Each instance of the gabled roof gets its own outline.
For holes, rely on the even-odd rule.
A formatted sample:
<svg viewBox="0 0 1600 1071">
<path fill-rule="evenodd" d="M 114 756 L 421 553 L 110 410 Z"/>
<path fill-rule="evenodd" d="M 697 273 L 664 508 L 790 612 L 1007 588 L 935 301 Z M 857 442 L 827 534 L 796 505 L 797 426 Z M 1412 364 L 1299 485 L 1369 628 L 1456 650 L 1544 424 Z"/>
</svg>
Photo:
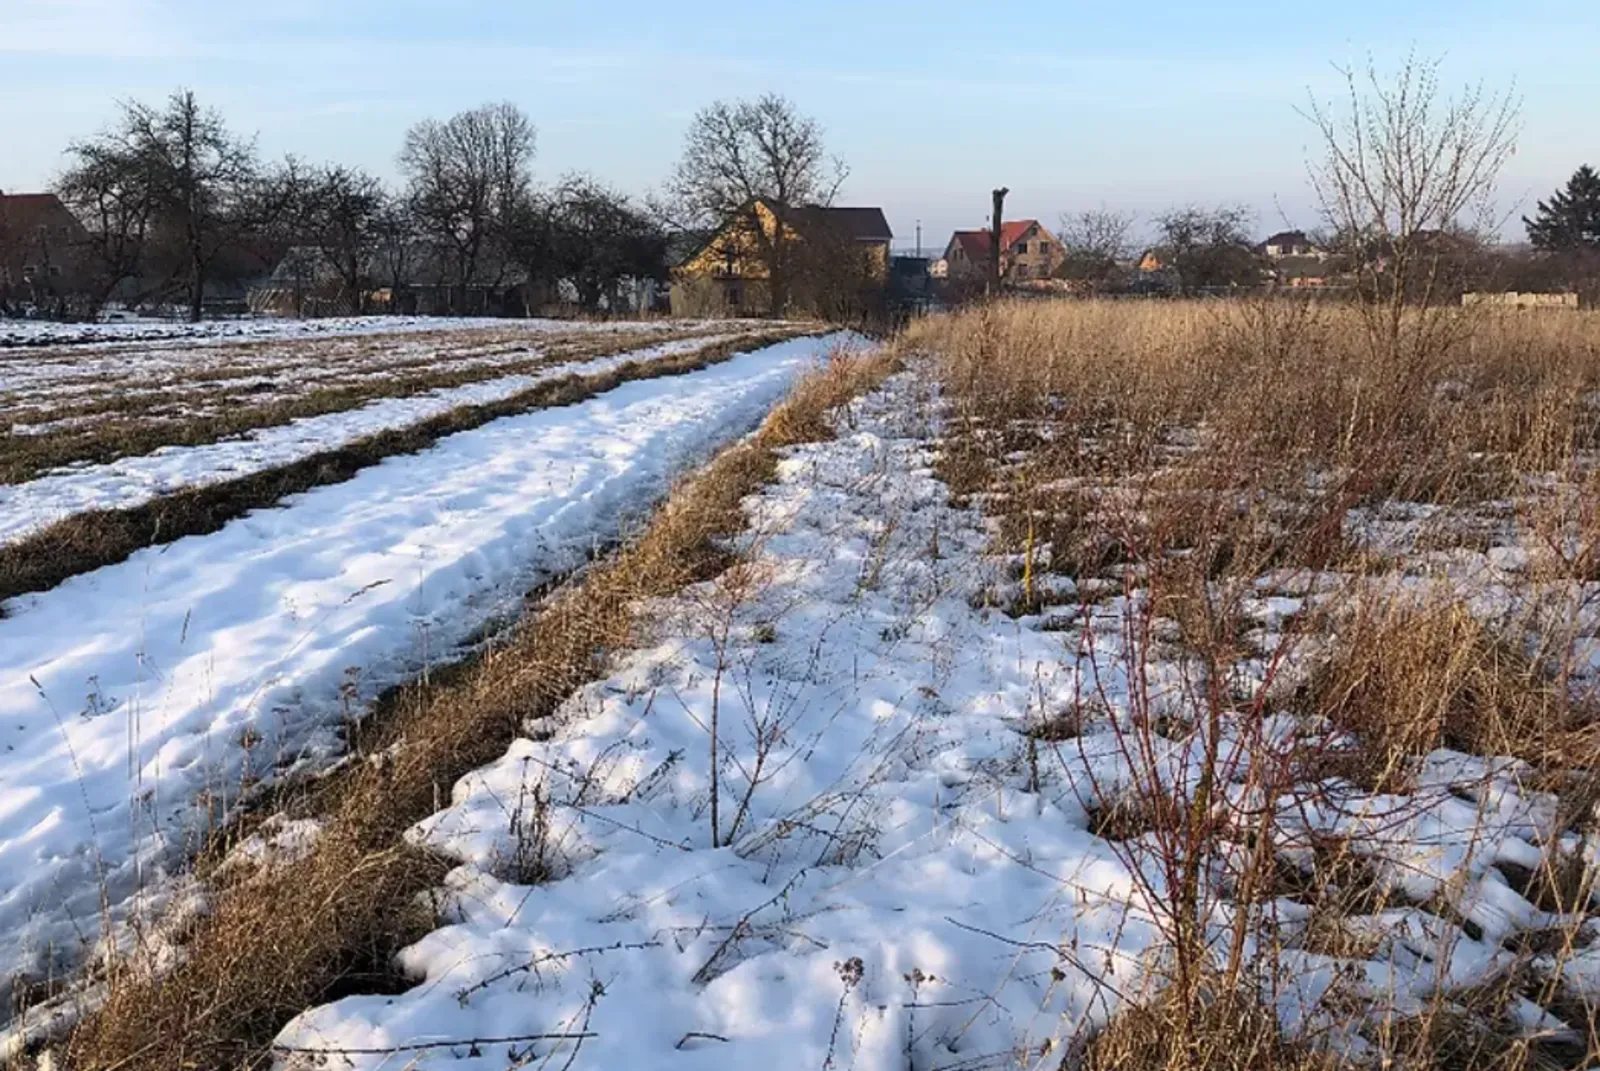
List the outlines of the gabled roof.
<svg viewBox="0 0 1600 1071">
<path fill-rule="evenodd" d="M 1264 252 L 1268 247 L 1277 247 L 1281 249 L 1315 249 L 1315 243 L 1301 230 L 1286 230 L 1274 234 L 1267 238 L 1256 247 L 1258 251 Z"/>
<path fill-rule="evenodd" d="M 764 199 L 756 202 L 765 205 L 791 228 L 802 233 L 824 234 L 856 241 L 890 243 L 893 235 L 882 209 L 877 207 L 851 206 L 842 207 L 809 205 L 786 208 Z M 686 237 L 691 243 L 675 263 L 682 264 L 692 261 L 718 240 L 739 217 L 735 215 L 710 232 L 686 232 Z M 747 202 L 741 212 L 750 209 L 751 202 Z"/>
<path fill-rule="evenodd" d="M 968 260 L 981 261 L 988 259 L 990 245 L 990 231 L 967 230 L 954 232 L 951 245 L 959 248 Z"/>
<path fill-rule="evenodd" d="M 1017 221 L 1006 221 L 1002 223 L 1001 236 L 1002 249 L 1009 249 L 1020 240 L 1032 228 L 1039 226 L 1037 219 L 1026 219 Z"/>
<path fill-rule="evenodd" d="M 819 206 L 811 205 L 776 211 L 785 221 L 800 231 L 825 229 L 836 235 L 859 241 L 892 241 L 893 235 L 881 208 L 860 206 Z"/>
<path fill-rule="evenodd" d="M 55 193 L 38 193 L 14 194 L 0 193 L 0 221 L 13 228 L 25 229 L 47 224 L 57 224 L 77 229 L 79 223 Z"/>
<path fill-rule="evenodd" d="M 961 230 L 954 232 L 951 245 L 959 245 L 968 259 L 978 261 L 988 259 L 990 249 L 991 230 Z M 1040 226 L 1036 218 L 1003 222 L 1001 229 L 1001 248 L 1008 251 L 1033 228 Z"/>
</svg>

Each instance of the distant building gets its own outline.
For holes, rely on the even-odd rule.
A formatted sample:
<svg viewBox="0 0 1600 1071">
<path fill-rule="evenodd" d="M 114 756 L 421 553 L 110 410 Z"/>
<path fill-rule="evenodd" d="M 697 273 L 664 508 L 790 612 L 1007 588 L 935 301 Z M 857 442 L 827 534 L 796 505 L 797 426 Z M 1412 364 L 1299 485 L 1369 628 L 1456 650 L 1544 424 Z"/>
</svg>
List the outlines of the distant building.
<svg viewBox="0 0 1600 1071">
<path fill-rule="evenodd" d="M 715 230 L 671 272 L 671 311 L 678 316 L 740 316 L 768 314 L 772 303 L 772 273 L 763 249 L 779 244 L 784 250 L 785 270 L 779 278 L 787 284 L 789 309 L 795 313 L 846 316 L 886 301 L 890 269 L 892 232 L 880 207 L 787 206 L 763 199 L 753 202 Z"/>
<path fill-rule="evenodd" d="M 1275 234 L 1266 239 L 1258 248 L 1259 252 L 1269 259 L 1274 260 L 1293 257 L 1298 258 L 1319 257 L 1326 254 L 1301 230 L 1287 230 Z"/>
<path fill-rule="evenodd" d="M 1027 219 L 1002 223 L 1000 243 L 1000 268 L 1003 282 L 1018 282 L 1051 278 L 1066 258 L 1065 247 L 1037 220 Z M 945 252 L 945 277 L 952 280 L 985 278 L 989 270 L 992 235 L 990 230 L 961 230 L 954 233 Z"/>
<path fill-rule="evenodd" d="M 891 304 L 897 309 L 904 310 L 925 309 L 934 305 L 934 277 L 932 273 L 932 261 L 926 256 L 897 255 L 892 258 L 889 279 L 889 296 Z"/>
<path fill-rule="evenodd" d="M 89 235 L 80 222 L 54 193 L 0 194 L 0 307 L 28 304 L 44 307 L 83 292 L 91 280 L 87 250 Z"/>
</svg>

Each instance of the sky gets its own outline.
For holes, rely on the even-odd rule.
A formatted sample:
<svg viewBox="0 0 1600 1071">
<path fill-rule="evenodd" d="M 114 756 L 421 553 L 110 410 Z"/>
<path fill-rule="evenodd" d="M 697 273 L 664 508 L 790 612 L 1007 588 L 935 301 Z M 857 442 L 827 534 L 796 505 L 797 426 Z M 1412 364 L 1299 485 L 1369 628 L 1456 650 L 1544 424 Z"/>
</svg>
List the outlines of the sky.
<svg viewBox="0 0 1600 1071">
<path fill-rule="evenodd" d="M 925 247 L 942 248 L 953 228 L 983 226 L 993 186 L 1010 187 L 1006 216 L 1055 222 L 1063 212 L 1108 208 L 1149 217 L 1177 204 L 1243 203 L 1262 232 L 1318 223 L 1307 174 L 1315 133 L 1301 113 L 1310 94 L 1327 99 L 1340 89 L 1337 64 L 1398 65 L 1410 51 L 1440 59 L 1447 88 L 1478 82 L 1521 98 L 1519 148 L 1502 175 L 1499 198 L 1507 217 L 1528 211 L 1585 161 L 1600 164 L 1600 7 L 1592 0 L 1346 0 L 1339 4 L 1171 0 L 1084 3 L 1079 0 L 809 0 L 803 3 L 663 0 L 381 0 L 0 0 L 0 190 L 44 188 L 60 168 L 65 146 L 108 125 L 120 100 L 158 101 L 179 85 L 192 89 L 242 133 L 255 135 L 263 156 L 343 162 L 396 180 L 395 155 L 408 125 L 490 101 L 516 102 L 538 125 L 537 177 L 586 171 L 627 192 L 644 196 L 668 177 L 694 111 L 714 100 L 781 92 L 824 127 L 829 148 L 851 168 L 840 202 L 883 206 L 900 244 L 911 245 L 920 221 Z"/>
</svg>

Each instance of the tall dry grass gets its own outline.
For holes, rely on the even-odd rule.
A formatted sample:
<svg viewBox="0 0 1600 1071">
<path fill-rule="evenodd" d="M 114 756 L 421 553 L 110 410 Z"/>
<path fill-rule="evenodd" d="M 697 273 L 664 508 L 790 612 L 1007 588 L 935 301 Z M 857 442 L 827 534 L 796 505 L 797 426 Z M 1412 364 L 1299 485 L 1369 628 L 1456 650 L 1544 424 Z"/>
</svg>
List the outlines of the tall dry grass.
<svg viewBox="0 0 1600 1071">
<path fill-rule="evenodd" d="M 1290 864 L 1274 810 L 1239 801 L 1311 798 L 1331 782 L 1405 792 L 1426 753 L 1440 747 L 1527 761 L 1533 790 L 1557 790 L 1568 828 L 1584 833 L 1600 821 L 1600 703 L 1588 654 L 1600 624 L 1600 508 L 1600 314 L 1431 309 L 1406 348 L 1379 346 L 1354 306 L 1261 299 L 1186 303 L 1002 302 L 916 323 L 908 343 L 936 355 L 949 409 L 942 474 L 992 518 L 996 551 L 1015 559 L 1017 583 L 995 597 L 1084 651 L 1097 605 L 1118 598 L 1132 687 L 1129 722 L 1113 732 L 1132 769 L 1176 739 L 1200 742 L 1178 776 L 1150 771 L 1089 808 L 1099 830 L 1157 872 L 1172 963 L 1162 995 L 1118 1020 L 1082 1050 L 1086 1066 L 1184 1070 L 1316 1065 L 1329 1054 L 1276 1035 L 1275 1018 L 1258 1010 L 1272 968 L 1257 961 L 1275 942 L 1274 904 L 1287 895 L 1313 910 L 1299 947 L 1351 951 L 1343 921 L 1406 903 L 1371 878 L 1357 844 L 1314 843 L 1309 871 Z M 1548 976 L 1536 986 L 1522 967 L 1469 994 L 1441 995 L 1418 1015 L 1352 1009 L 1348 1025 L 1368 1039 L 1368 1059 L 1403 1067 L 1573 1067 L 1600 1052 L 1596 1012 Z M 1527 897 L 1581 920 L 1592 917 L 1593 867 L 1553 849 L 1536 873 L 1511 875 Z M 1530 1038 L 1512 1022 L 1521 999 L 1560 1012 L 1577 1036 Z M 1154 703 L 1139 684 L 1158 660 L 1181 668 L 1182 712 Z M 1558 965 L 1586 940 L 1581 922 L 1539 938 Z M 1319 729 L 1293 745 L 1261 727 L 1284 713 Z M 1297 608 L 1281 621 L 1262 616 L 1263 598 L 1282 595 Z M 1059 720 L 1068 739 L 1093 716 L 1092 704 Z M 1215 933 L 1219 897 L 1226 897 L 1232 934 Z"/>
</svg>

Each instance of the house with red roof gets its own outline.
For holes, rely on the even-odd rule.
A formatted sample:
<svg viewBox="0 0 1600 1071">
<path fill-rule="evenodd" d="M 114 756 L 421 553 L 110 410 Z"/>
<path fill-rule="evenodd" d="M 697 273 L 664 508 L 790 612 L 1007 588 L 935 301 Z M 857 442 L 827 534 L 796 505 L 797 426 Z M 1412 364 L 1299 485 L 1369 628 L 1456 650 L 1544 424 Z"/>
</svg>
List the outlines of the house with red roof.
<svg viewBox="0 0 1600 1071">
<path fill-rule="evenodd" d="M 1036 218 L 1003 222 L 1001 229 L 1001 274 L 1004 281 L 1014 283 L 1051 278 L 1065 259 L 1066 251 L 1060 242 Z M 992 235 L 990 229 L 955 231 L 944 255 L 946 277 L 952 280 L 984 278 L 989 270 Z"/>
</svg>

